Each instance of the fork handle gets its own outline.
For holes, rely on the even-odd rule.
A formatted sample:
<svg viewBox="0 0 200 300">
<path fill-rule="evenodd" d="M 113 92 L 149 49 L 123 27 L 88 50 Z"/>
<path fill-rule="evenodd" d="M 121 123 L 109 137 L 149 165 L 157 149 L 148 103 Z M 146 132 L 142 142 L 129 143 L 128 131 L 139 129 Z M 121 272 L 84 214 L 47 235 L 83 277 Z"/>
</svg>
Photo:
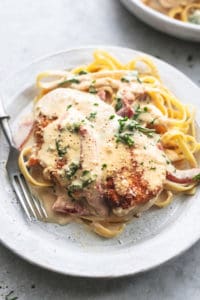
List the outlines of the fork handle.
<svg viewBox="0 0 200 300">
<path fill-rule="evenodd" d="M 8 121 L 10 117 L 6 113 L 3 106 L 1 99 L 0 102 L 0 124 L 7 141 L 10 146 L 15 147 L 15 144 L 14 146 L 11 130 L 9 125 L 9 121 Z"/>
</svg>

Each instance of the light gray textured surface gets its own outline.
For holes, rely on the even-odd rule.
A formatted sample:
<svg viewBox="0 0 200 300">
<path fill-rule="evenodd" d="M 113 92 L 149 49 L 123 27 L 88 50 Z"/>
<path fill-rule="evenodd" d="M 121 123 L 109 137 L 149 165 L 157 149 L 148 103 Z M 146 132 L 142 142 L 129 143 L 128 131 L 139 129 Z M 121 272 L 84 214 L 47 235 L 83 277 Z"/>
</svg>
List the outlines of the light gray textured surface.
<svg viewBox="0 0 200 300">
<path fill-rule="evenodd" d="M 117 0 L 84 0 L 80 1 L 60 0 L 48 0 L 38 1 L 22 0 L 18 1 L 10 0 L 1 0 L 0 7 L 0 69 L 6 73 L 14 72 L 25 65 L 41 56 L 70 47 L 92 44 L 113 44 L 138 49 L 160 57 L 175 66 L 193 79 L 196 83 L 200 85 L 200 44 L 193 44 L 178 40 L 159 33 L 148 27 L 139 21 L 122 7 Z M 9 292 L 14 290 L 13 296 L 18 296 L 20 300 L 61 299 L 126 299 L 148 300 L 161 299 L 195 299 L 200 299 L 200 242 L 186 253 L 177 259 L 167 264 L 149 272 L 135 277 L 111 280 L 95 280 L 65 277 L 42 270 L 23 261 L 2 246 L 0 246 L 0 299 L 4 299 Z"/>
</svg>

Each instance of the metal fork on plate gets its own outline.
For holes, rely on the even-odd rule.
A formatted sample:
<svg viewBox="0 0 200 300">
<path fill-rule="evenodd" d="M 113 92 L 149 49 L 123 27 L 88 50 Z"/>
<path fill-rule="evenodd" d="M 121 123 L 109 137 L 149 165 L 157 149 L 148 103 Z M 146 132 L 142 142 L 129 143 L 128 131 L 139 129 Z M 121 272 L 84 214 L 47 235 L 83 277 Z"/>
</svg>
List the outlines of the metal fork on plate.
<svg viewBox="0 0 200 300">
<path fill-rule="evenodd" d="M 9 124 L 9 115 L 7 115 L 4 109 L 1 100 L 0 103 L 0 124 L 7 141 L 9 145 L 9 152 L 8 159 L 6 164 L 6 168 L 10 182 L 20 202 L 20 203 L 24 210 L 29 220 L 36 220 L 48 218 L 46 212 L 42 204 L 32 194 L 29 187 L 24 178 L 24 177 L 20 171 L 18 165 L 19 150 L 15 147 L 12 136 Z"/>
</svg>

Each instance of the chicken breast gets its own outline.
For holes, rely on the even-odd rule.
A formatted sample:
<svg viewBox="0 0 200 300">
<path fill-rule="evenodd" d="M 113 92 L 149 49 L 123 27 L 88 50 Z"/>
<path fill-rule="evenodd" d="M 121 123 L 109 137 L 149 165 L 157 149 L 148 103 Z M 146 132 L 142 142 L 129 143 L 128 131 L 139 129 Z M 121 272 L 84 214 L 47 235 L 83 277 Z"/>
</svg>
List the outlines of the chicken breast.
<svg viewBox="0 0 200 300">
<path fill-rule="evenodd" d="M 153 199 L 162 191 L 164 182 L 166 178 L 166 159 L 163 151 L 159 146 L 159 135 L 135 121 L 117 115 L 113 107 L 101 100 L 99 96 L 67 88 L 58 88 L 45 95 L 36 105 L 34 111 L 37 128 L 36 143 L 32 156 L 38 160 L 43 169 L 43 173 L 46 178 L 53 180 L 62 192 L 54 206 L 55 210 L 73 214 L 88 215 L 108 216 L 112 214 L 119 216 L 134 211 L 135 207 L 145 205 Z"/>
</svg>

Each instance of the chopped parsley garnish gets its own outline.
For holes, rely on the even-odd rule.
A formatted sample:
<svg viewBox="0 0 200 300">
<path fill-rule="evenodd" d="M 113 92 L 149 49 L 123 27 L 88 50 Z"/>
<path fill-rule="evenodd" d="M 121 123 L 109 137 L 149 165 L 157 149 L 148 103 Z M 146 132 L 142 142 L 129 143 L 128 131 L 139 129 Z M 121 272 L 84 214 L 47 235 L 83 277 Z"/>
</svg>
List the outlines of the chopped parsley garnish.
<svg viewBox="0 0 200 300">
<path fill-rule="evenodd" d="M 138 71 L 136 70 L 131 72 L 126 76 L 122 77 L 121 80 L 123 82 L 129 83 L 132 79 L 136 79 L 138 82 L 139 83 L 141 84 L 142 82 L 139 77 Z"/>
<path fill-rule="evenodd" d="M 112 115 L 108 118 L 111 120 L 115 118 L 115 115 Z"/>
<path fill-rule="evenodd" d="M 107 168 L 107 164 L 102 164 L 101 170 L 103 170 Z"/>
<path fill-rule="evenodd" d="M 84 70 L 82 70 L 77 74 L 79 75 L 83 75 L 88 74 L 88 72 Z"/>
<path fill-rule="evenodd" d="M 75 180 L 70 184 L 67 189 L 68 193 L 68 194 L 71 198 L 75 200 L 72 194 L 77 191 L 81 190 L 87 187 L 96 180 L 97 175 L 95 174 L 90 174 L 92 173 L 88 170 L 84 170 L 82 173 L 82 175 L 79 180 Z"/>
<path fill-rule="evenodd" d="M 74 84 L 78 84 L 81 82 L 79 80 L 75 78 L 71 78 L 71 79 L 64 80 L 64 81 L 58 84 L 58 86 L 61 86 L 67 84 L 71 84 L 76 83 Z"/>
<path fill-rule="evenodd" d="M 76 122 L 78 123 L 74 123 L 67 125 L 67 130 L 73 133 L 78 133 L 81 125 L 81 122 Z"/>
<path fill-rule="evenodd" d="M 124 77 L 122 77 L 121 80 L 123 82 L 129 83 L 130 81 L 128 78 Z"/>
<path fill-rule="evenodd" d="M 99 106 L 99 104 L 97 103 L 92 104 L 95 106 Z"/>
<path fill-rule="evenodd" d="M 95 87 L 96 80 L 93 80 L 91 83 L 90 87 L 89 85 L 89 91 L 88 89 L 89 93 L 96 94 L 97 92 L 96 88 Z"/>
<path fill-rule="evenodd" d="M 119 133 L 124 132 L 126 130 L 133 132 L 136 130 L 137 130 L 149 136 L 150 137 L 153 135 L 151 134 L 156 132 L 154 131 L 156 130 L 144 127 L 138 122 L 136 120 L 130 119 L 127 117 L 123 118 L 118 120 L 119 124 Z"/>
<path fill-rule="evenodd" d="M 85 188 L 86 187 L 96 180 L 97 175 L 95 174 L 91 174 L 91 172 L 87 170 L 84 170 L 81 177 L 80 178 L 82 182 L 82 188 Z"/>
<path fill-rule="evenodd" d="M 133 118 L 134 120 L 139 119 L 137 118 L 141 115 L 140 114 L 148 112 L 148 108 L 147 107 L 141 108 L 141 107 L 139 104 L 135 109 L 134 115 Z"/>
<path fill-rule="evenodd" d="M 139 77 L 139 74 L 137 70 L 134 71 L 130 74 L 135 77 L 139 84 L 140 83 L 141 85 L 142 82 Z"/>
<path fill-rule="evenodd" d="M 68 168 L 65 172 L 65 176 L 69 179 L 71 179 L 75 174 L 79 168 L 79 164 L 71 163 Z"/>
<path fill-rule="evenodd" d="M 134 131 L 138 131 L 148 136 L 148 137 L 152 137 L 153 133 L 155 133 L 155 130 L 153 129 L 147 128 L 142 126 L 140 123 L 133 119 L 129 119 L 128 117 L 125 117 L 118 120 L 119 124 L 119 128 L 118 130 L 119 134 L 115 136 L 117 137 L 116 142 L 121 142 L 128 145 L 128 146 L 132 146 L 134 145 L 133 134 L 136 132 Z"/>
<path fill-rule="evenodd" d="M 150 170 L 156 170 L 156 167 L 151 167 Z"/>
<path fill-rule="evenodd" d="M 75 200 L 72 195 L 73 193 L 82 189 L 82 184 L 72 184 L 68 186 L 67 190 L 68 192 L 68 196 L 69 196 L 73 199 Z"/>
<path fill-rule="evenodd" d="M 123 132 L 123 131 L 125 128 L 126 122 L 128 121 L 128 117 L 124 117 L 124 118 L 118 120 L 119 124 L 119 133 Z"/>
<path fill-rule="evenodd" d="M 85 176 L 89 174 L 91 172 L 87 170 L 84 170 L 82 173 L 83 176 Z"/>
<path fill-rule="evenodd" d="M 134 142 L 132 134 L 126 133 L 124 134 L 122 134 L 116 135 L 116 142 L 118 143 L 120 142 L 129 146 L 130 147 L 134 145 Z"/>
<path fill-rule="evenodd" d="M 90 113 L 90 115 L 86 118 L 90 121 L 91 121 L 95 119 L 97 114 L 97 112 L 94 112 Z"/>
<path fill-rule="evenodd" d="M 62 141 L 61 140 L 57 140 L 55 141 L 56 147 L 56 149 L 59 157 L 63 157 L 67 152 L 67 146 L 64 146 L 64 147 L 61 145 Z"/>
<path fill-rule="evenodd" d="M 67 110 L 69 110 L 72 106 L 73 105 L 69 104 L 66 109 Z"/>
<path fill-rule="evenodd" d="M 159 118 L 155 117 L 150 123 L 152 125 L 154 125 L 155 121 Z"/>
<path fill-rule="evenodd" d="M 119 97 L 115 97 L 116 102 L 115 109 L 117 111 L 119 111 L 122 107 L 122 99 Z"/>
<path fill-rule="evenodd" d="M 200 180 L 200 172 L 199 174 L 193 177 L 193 180 L 198 181 Z"/>
</svg>

